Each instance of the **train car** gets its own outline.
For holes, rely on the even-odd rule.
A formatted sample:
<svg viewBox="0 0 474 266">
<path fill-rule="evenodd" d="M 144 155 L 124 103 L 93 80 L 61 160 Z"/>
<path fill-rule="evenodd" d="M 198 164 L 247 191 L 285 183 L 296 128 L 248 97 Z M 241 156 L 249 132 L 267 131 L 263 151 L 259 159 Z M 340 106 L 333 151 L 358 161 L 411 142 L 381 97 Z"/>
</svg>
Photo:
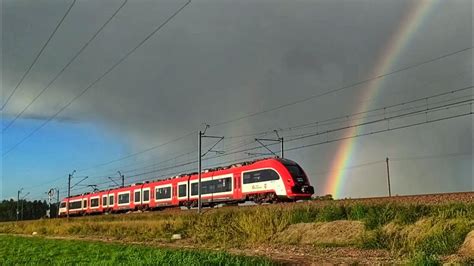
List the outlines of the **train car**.
<svg viewBox="0 0 474 266">
<path fill-rule="evenodd" d="M 287 159 L 275 158 L 268 158 L 248 162 L 244 162 L 206 170 L 201 173 L 201 197 L 202 205 L 211 207 L 220 203 L 239 203 L 247 201 L 252 201 L 258 204 L 286 201 L 293 201 L 310 198 L 314 192 L 314 188 L 310 184 L 308 178 L 303 169 L 295 162 Z M 198 188 L 199 178 L 197 173 L 185 174 L 162 180 L 147 181 L 143 183 L 137 183 L 129 186 L 78 195 L 66 198 L 60 204 L 59 217 L 67 216 L 68 208 L 70 216 L 81 215 L 124 212 L 136 210 L 159 209 L 182 206 L 193 207 L 198 206 Z"/>
</svg>

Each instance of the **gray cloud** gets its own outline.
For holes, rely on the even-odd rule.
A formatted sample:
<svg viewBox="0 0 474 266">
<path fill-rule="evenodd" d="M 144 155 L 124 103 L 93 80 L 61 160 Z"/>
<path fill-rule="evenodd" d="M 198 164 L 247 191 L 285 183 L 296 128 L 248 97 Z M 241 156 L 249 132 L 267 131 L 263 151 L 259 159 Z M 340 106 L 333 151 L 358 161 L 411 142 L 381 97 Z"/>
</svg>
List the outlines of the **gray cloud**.
<svg viewBox="0 0 474 266">
<path fill-rule="evenodd" d="M 400 24 L 400 20 L 415 4 L 411 1 L 240 1 L 194 1 L 159 34 L 155 36 L 109 75 L 58 117 L 63 122 L 95 123 L 99 128 L 122 136 L 134 152 L 198 128 L 204 122 L 212 124 L 276 106 L 367 78 L 381 54 L 387 42 Z M 143 1 L 130 1 L 117 17 L 64 74 L 28 111 L 22 119 L 45 119 L 54 113 L 91 82 L 157 25 L 179 5 L 177 1 Z M 3 5 L 3 96 L 8 95 L 68 4 L 45 0 L 41 2 L 5 1 Z M 3 114 L 5 119 L 14 116 L 46 85 L 69 59 L 121 3 L 111 1 L 79 1 L 47 50 Z M 354 153 L 353 164 L 383 158 L 388 155 L 409 156 L 416 154 L 442 153 L 448 148 L 463 152 L 473 139 L 464 137 L 472 132 L 472 119 L 460 119 L 438 125 L 422 127 L 357 140 L 359 149 Z M 472 26 L 465 22 L 472 20 L 471 1 L 439 3 L 413 36 L 393 67 L 398 68 L 412 64 L 472 45 Z M 386 78 L 380 94 L 372 106 L 382 106 L 458 88 L 472 83 L 472 53 L 468 53 Z M 213 134 L 233 135 L 285 127 L 353 112 L 360 103 L 359 97 L 367 86 L 359 86 L 330 96 L 212 129 Z M 418 186 L 397 183 L 400 194 L 463 190 L 471 177 L 463 172 L 469 162 L 449 158 L 442 164 L 432 161 L 416 166 L 399 165 L 399 171 L 407 180 L 416 177 Z M 288 154 L 311 172 L 319 172 L 329 168 L 334 159 L 337 143 Z M 346 195 L 372 195 L 380 192 L 379 176 L 371 177 L 363 170 L 351 172 Z M 195 144 L 194 137 L 165 150 L 142 156 L 143 160 L 167 157 L 167 153 L 191 149 Z M 451 169 L 449 173 L 460 177 L 449 185 L 429 185 L 445 178 L 438 168 Z M 312 176 L 320 194 L 327 175 Z M 435 150 L 428 150 L 430 144 L 421 142 L 430 133 Z M 374 182 L 376 186 L 365 186 Z"/>
</svg>

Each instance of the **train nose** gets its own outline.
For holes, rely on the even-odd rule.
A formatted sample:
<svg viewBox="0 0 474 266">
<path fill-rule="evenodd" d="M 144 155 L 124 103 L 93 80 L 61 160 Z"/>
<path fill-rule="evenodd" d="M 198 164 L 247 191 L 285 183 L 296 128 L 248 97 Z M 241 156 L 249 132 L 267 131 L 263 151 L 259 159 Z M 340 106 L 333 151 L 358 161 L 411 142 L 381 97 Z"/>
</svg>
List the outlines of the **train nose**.
<svg viewBox="0 0 474 266">
<path fill-rule="evenodd" d="M 293 193 L 300 194 L 314 194 L 314 188 L 312 186 L 306 185 L 302 185 L 304 186 L 294 186 L 292 190 L 293 190 Z"/>
<path fill-rule="evenodd" d="M 302 193 L 307 194 L 314 194 L 314 188 L 312 186 L 304 185 L 306 186 L 302 186 L 301 191 Z"/>
</svg>

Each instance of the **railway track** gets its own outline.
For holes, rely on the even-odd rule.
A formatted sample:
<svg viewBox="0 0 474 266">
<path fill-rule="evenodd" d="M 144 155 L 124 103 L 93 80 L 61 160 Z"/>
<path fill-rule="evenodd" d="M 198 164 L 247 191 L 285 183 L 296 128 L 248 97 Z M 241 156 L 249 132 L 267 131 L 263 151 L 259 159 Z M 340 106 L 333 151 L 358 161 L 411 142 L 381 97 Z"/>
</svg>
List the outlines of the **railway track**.
<svg viewBox="0 0 474 266">
<path fill-rule="evenodd" d="M 257 204 L 231 205 L 226 205 L 215 208 L 204 208 L 203 213 L 212 212 L 217 209 L 250 208 L 256 206 L 260 206 L 272 208 L 275 207 L 286 207 L 290 208 L 296 205 L 302 205 L 306 204 L 311 205 L 316 205 L 322 207 L 329 205 L 336 204 L 348 205 L 353 204 L 368 204 L 366 205 L 386 203 L 409 204 L 420 204 L 433 205 L 447 203 L 453 203 L 457 202 L 462 203 L 474 203 L 474 191 L 469 192 L 441 193 L 412 195 L 397 195 L 390 197 L 377 197 L 355 198 L 349 198 L 333 200 L 311 200 L 291 203 L 289 202 L 273 204 L 255 205 Z M 146 211 L 145 213 L 139 212 L 129 212 L 129 214 L 142 215 L 153 215 L 153 213 L 159 213 L 176 215 L 185 214 L 191 212 L 197 212 L 196 208 L 187 209 L 183 208 L 174 207 L 156 211 Z M 124 215 L 122 214 L 110 214 L 113 215 Z"/>
</svg>

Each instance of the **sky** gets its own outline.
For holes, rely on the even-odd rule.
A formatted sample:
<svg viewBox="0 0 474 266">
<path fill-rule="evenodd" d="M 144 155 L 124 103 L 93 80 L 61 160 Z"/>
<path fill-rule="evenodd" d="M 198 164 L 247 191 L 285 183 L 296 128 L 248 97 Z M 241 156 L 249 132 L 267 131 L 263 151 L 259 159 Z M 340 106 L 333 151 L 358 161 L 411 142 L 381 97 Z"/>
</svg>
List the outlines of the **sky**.
<svg viewBox="0 0 474 266">
<path fill-rule="evenodd" d="M 473 117 L 469 115 L 373 134 L 368 133 L 470 112 L 468 105 L 357 127 L 356 131 L 335 129 L 406 111 L 410 107 L 437 107 L 441 101 L 472 100 L 473 88 L 404 105 L 398 104 L 472 86 L 473 82 L 472 58 L 473 35 L 472 22 L 473 6 L 470 0 L 439 1 L 383 0 L 325 0 L 269 1 L 194 0 L 122 62 L 52 119 L 51 117 L 105 72 L 186 2 L 175 0 L 129 0 L 49 87 L 50 82 L 124 2 L 113 0 L 77 0 L 38 59 L 2 110 L 1 199 L 16 197 L 19 188 L 30 199 L 44 199 L 49 188 L 59 188 L 62 197 L 65 193 L 68 174 L 76 170 L 73 182 L 89 177 L 73 189 L 73 193 L 88 191 L 87 185 L 98 185 L 101 189 L 114 184 L 108 177 L 118 178 L 117 170 L 125 174 L 127 184 L 197 170 L 197 132 L 209 124 L 208 134 L 226 137 L 215 147 L 227 154 L 217 158 L 212 151 L 204 162 L 205 167 L 252 159 L 250 155 L 236 151 L 259 146 L 253 139 L 257 136 L 275 138 L 274 129 L 285 139 L 285 157 L 297 161 L 308 174 L 317 195 L 332 194 L 337 198 L 382 196 L 387 195 L 386 165 L 385 158 L 389 158 L 392 193 L 397 195 L 465 191 L 474 190 L 473 159 Z M 3 106 L 73 1 L 43 0 L 2 0 L 1 81 Z M 299 128 L 294 126 L 345 116 L 332 124 Z M 346 115 L 382 108 L 366 118 Z M 294 136 L 327 131 L 332 132 L 294 141 Z M 46 87 L 45 92 L 27 108 L 19 118 L 14 118 Z M 331 142 L 299 149 L 293 148 L 328 141 Z M 212 140 L 204 140 L 204 147 L 212 146 Z M 368 135 L 336 141 L 352 135 Z M 271 146 L 277 154 L 279 146 Z"/>
</svg>

